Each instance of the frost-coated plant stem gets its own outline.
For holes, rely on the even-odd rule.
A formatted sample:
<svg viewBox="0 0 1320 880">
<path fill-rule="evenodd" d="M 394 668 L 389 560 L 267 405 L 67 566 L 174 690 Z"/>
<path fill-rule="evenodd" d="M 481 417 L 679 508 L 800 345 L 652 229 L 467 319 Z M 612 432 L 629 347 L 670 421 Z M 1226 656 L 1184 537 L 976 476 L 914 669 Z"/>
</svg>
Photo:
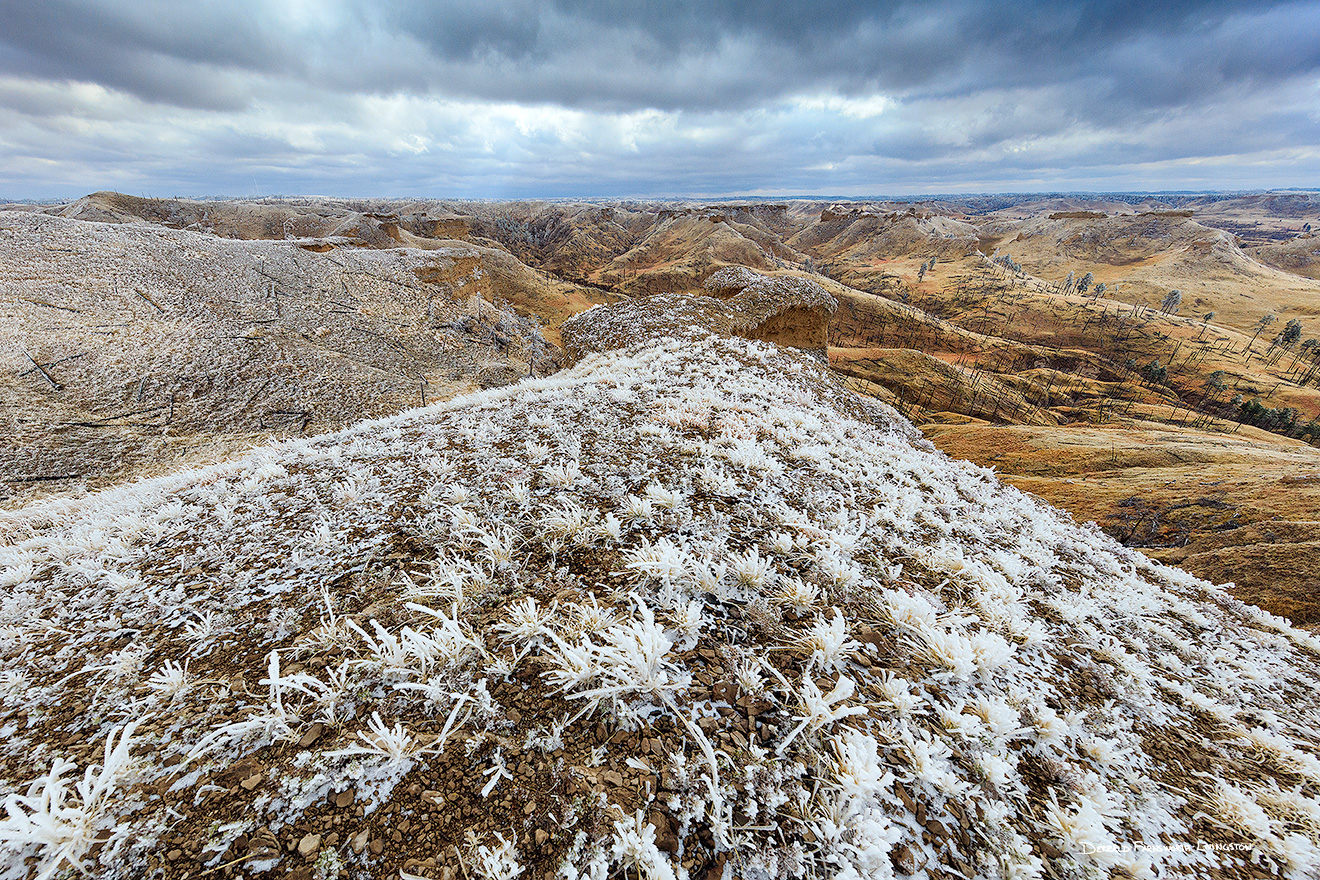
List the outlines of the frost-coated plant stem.
<svg viewBox="0 0 1320 880">
<path fill-rule="evenodd" d="M 681 719 L 685 727 L 702 750 L 711 774 L 711 788 L 713 805 L 712 814 L 712 830 L 719 844 L 725 847 L 730 845 L 728 823 L 725 818 L 724 799 L 721 788 L 717 758 L 713 745 L 705 734 L 686 712 L 681 711 L 670 694 L 662 693 L 658 696 L 673 715 Z"/>
<path fill-rule="evenodd" d="M 72 761 L 57 757 L 48 773 L 31 784 L 26 795 L 9 795 L 5 801 L 6 819 L 0 823 L 0 842 L 20 849 L 35 843 L 39 848 L 43 860 L 36 880 L 47 880 L 65 866 L 87 873 L 81 857 L 95 836 L 97 823 L 106 809 L 108 799 L 130 767 L 132 736 L 136 728 L 151 716 L 143 716 L 119 728 L 112 729 L 106 736 L 103 762 L 99 769 L 87 768 L 82 779 L 73 784 L 75 800 L 69 800 L 68 782 L 63 775 L 76 767 Z"/>
</svg>

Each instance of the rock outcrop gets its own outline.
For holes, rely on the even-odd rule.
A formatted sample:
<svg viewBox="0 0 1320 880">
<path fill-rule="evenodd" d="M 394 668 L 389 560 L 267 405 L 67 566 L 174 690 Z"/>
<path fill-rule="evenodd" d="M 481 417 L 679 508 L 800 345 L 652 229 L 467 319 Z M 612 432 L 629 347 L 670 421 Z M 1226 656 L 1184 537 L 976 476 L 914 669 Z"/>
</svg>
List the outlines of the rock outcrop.
<svg viewBox="0 0 1320 880">
<path fill-rule="evenodd" d="M 705 285 L 713 296 L 658 294 L 607 307 L 597 307 L 566 321 L 561 328 L 564 346 L 570 359 L 576 361 L 588 352 L 611 350 L 663 337 L 686 338 L 696 334 L 713 333 L 763 341 L 824 355 L 827 346 L 829 321 L 837 306 L 835 299 L 819 285 L 809 279 L 792 276 L 767 276 L 742 267 L 729 267 L 714 273 Z"/>
</svg>

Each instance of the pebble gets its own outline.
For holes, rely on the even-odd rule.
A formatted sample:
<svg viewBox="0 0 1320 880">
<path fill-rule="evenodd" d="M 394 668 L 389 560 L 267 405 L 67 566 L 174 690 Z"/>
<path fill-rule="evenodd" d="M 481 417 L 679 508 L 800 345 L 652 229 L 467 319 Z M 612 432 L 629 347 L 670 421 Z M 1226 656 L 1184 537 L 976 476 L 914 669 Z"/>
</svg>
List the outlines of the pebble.
<svg viewBox="0 0 1320 880">
<path fill-rule="evenodd" d="M 321 845 L 321 836 L 318 834 L 307 834 L 299 842 L 297 846 L 298 853 L 303 856 L 308 856 L 318 850 Z"/>
<path fill-rule="evenodd" d="M 245 790 L 250 791 L 254 790 L 262 781 L 263 777 L 262 773 L 256 773 L 240 782 L 240 786 Z"/>
<path fill-rule="evenodd" d="M 914 874 L 919 869 L 916 860 L 910 847 L 906 845 L 901 845 L 893 848 L 890 853 L 890 858 L 893 865 L 897 870 L 905 874 Z"/>
<path fill-rule="evenodd" d="M 436 868 L 435 858 L 432 856 L 422 860 L 423 859 L 410 858 L 404 863 L 403 870 L 410 872 L 420 868 Z"/>
<path fill-rule="evenodd" d="M 535 842 L 538 847 L 544 845 L 549 839 L 550 835 L 546 830 L 539 828 L 535 832 Z"/>
<path fill-rule="evenodd" d="M 370 833 L 369 829 L 363 829 L 351 838 L 350 845 L 354 852 L 361 853 L 367 846 L 370 837 Z"/>
<path fill-rule="evenodd" d="M 299 747 L 307 747 L 315 743 L 323 734 L 325 725 L 321 722 L 315 722 L 300 739 L 298 743 Z"/>
<path fill-rule="evenodd" d="M 336 807 L 343 808 L 352 803 L 355 795 L 355 790 L 350 788 L 336 794 L 334 798 L 334 803 Z"/>
</svg>

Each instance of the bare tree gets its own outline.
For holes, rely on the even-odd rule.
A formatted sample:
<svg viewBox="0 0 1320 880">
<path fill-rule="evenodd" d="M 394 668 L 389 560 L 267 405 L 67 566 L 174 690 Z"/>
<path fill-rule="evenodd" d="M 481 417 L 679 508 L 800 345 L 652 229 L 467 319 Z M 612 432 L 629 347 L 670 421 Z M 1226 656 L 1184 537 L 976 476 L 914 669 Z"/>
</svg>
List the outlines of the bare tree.
<svg viewBox="0 0 1320 880">
<path fill-rule="evenodd" d="M 1172 315 L 1176 313 L 1182 301 L 1182 295 L 1180 290 L 1174 289 L 1169 292 L 1165 297 L 1160 310 L 1166 314 Z"/>
<path fill-rule="evenodd" d="M 1275 322 L 1276 318 L 1272 315 L 1266 314 L 1256 323 L 1256 331 L 1249 343 L 1246 350 L 1250 353 L 1252 345 L 1258 336 L 1271 324 Z"/>
</svg>

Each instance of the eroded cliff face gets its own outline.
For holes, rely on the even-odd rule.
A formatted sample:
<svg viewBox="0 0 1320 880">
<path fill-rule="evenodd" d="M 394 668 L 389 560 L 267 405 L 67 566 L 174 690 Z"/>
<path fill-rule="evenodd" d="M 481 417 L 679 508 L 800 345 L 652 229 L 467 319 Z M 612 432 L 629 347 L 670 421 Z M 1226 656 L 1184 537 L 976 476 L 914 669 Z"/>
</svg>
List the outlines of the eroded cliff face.
<svg viewBox="0 0 1320 880">
<path fill-rule="evenodd" d="M 566 321 L 560 329 L 569 360 L 576 361 L 589 352 L 603 352 L 663 337 L 682 338 L 711 333 L 764 341 L 825 356 L 830 318 L 838 306 L 834 298 L 819 285 L 806 278 L 766 276 L 743 267 L 733 267 L 716 272 L 706 284 L 711 296 L 679 294 L 656 294 L 608 307 L 598 307 Z"/>
<path fill-rule="evenodd" d="M 219 867 L 362 876 L 608 878 L 627 871 L 649 878 L 1177 876 L 1306 876 L 1317 869 L 1320 642 L 1180 571 L 1160 566 L 995 479 L 992 472 L 937 454 L 895 411 L 844 389 L 816 354 L 735 335 L 795 309 L 829 310 L 811 289 L 743 299 L 658 297 L 590 310 L 563 326 L 575 364 L 555 375 L 464 396 L 329 435 L 267 446 L 231 463 L 0 515 L 4 670 L 0 776 L 9 794 L 0 869 L 15 877 L 79 865 L 95 876 L 190 876 Z"/>
</svg>

